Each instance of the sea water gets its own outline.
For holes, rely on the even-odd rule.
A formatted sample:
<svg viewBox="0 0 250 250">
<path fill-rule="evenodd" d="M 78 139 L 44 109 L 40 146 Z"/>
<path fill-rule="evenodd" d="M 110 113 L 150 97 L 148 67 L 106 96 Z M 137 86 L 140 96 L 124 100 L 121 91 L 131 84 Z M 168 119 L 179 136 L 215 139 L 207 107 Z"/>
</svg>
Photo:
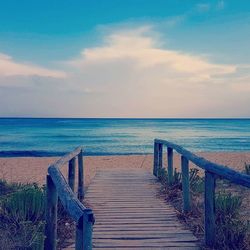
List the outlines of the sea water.
<svg viewBox="0 0 250 250">
<path fill-rule="evenodd" d="M 54 156 L 61 155 L 72 150 L 78 146 L 84 147 L 85 155 L 99 155 L 144 154 L 153 152 L 153 142 L 154 138 L 158 138 L 167 140 L 177 143 L 186 148 L 192 151 L 250 151 L 250 119 L 103 119 L 91 119 L 41 118 L 0 118 L 0 157 L 25 156 Z"/>
</svg>

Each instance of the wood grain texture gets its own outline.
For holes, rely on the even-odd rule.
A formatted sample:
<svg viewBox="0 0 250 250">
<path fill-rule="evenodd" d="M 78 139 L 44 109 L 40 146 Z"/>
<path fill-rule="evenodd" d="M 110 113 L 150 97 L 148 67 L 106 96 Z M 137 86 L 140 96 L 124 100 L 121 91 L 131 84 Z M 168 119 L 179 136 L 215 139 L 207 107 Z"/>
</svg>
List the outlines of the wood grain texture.
<svg viewBox="0 0 250 250">
<path fill-rule="evenodd" d="M 158 196 L 159 185 L 155 177 L 150 173 L 140 169 L 131 169 L 127 170 L 121 169 L 106 170 L 104 171 L 99 170 L 86 193 L 85 198 L 86 204 L 92 208 L 94 212 L 96 220 L 93 233 L 93 249 L 174 249 L 199 249 L 199 244 L 197 238 L 183 225 L 178 221 L 175 209 L 160 198 Z"/>
</svg>

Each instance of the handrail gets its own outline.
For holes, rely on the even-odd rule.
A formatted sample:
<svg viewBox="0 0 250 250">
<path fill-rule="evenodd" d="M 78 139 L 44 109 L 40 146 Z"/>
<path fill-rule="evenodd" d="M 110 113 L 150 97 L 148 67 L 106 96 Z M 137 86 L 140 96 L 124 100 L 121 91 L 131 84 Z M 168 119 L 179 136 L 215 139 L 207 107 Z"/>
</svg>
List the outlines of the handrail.
<svg viewBox="0 0 250 250">
<path fill-rule="evenodd" d="M 216 178 L 218 177 L 226 179 L 240 185 L 250 188 L 250 176 L 236 171 L 225 166 L 218 164 L 214 163 L 196 155 L 193 153 L 174 143 L 164 140 L 158 139 L 154 139 L 154 157 L 153 174 L 158 177 L 160 168 L 163 168 L 163 146 L 167 146 L 167 156 L 168 182 L 171 184 L 173 180 L 173 150 L 182 155 L 181 156 L 182 187 L 183 199 L 183 211 L 188 213 L 191 209 L 190 202 L 189 177 L 189 160 L 197 166 L 205 170 L 205 196 L 204 200 L 205 206 L 205 241 L 208 246 L 213 246 L 215 242 L 215 192 Z"/>
<path fill-rule="evenodd" d="M 250 188 L 250 177 L 249 175 L 238 172 L 223 165 L 214 163 L 202 157 L 199 157 L 193 153 L 178 145 L 168 141 L 159 139 L 155 139 L 155 143 L 166 145 L 166 146 L 175 150 L 180 154 L 184 156 L 189 160 L 199 167 L 203 169 L 208 171 L 235 183 L 236 184 L 242 185 L 247 187 Z"/>
<path fill-rule="evenodd" d="M 94 215 L 91 209 L 85 207 L 81 202 L 84 197 L 84 178 L 82 148 L 80 147 L 62 157 L 53 164 L 49 166 L 47 177 L 47 191 L 46 217 L 45 236 L 46 236 L 44 250 L 52 250 L 56 249 L 57 227 L 57 202 L 59 198 L 65 210 L 76 223 L 76 241 L 75 248 L 81 250 L 92 249 L 92 227 L 94 223 Z M 75 179 L 75 159 L 78 158 L 78 199 L 74 193 Z M 59 168 L 66 163 L 68 163 L 68 183 Z"/>
</svg>

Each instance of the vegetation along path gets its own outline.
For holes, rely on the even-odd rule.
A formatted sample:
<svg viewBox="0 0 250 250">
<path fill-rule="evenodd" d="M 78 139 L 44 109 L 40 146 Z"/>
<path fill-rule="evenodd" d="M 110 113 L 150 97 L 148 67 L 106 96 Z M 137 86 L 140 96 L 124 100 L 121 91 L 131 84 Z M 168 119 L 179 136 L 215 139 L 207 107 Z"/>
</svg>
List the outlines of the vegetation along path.
<svg viewBox="0 0 250 250">
<path fill-rule="evenodd" d="M 126 170 L 122 169 L 103 170 L 97 173 L 86 194 L 85 200 L 89 206 L 93 209 L 96 220 L 93 233 L 93 249 L 184 249 L 199 249 L 198 239 L 178 221 L 176 213 L 173 207 L 157 196 L 159 187 L 155 177 L 150 173 L 144 170 L 138 169 L 132 169 Z"/>
</svg>

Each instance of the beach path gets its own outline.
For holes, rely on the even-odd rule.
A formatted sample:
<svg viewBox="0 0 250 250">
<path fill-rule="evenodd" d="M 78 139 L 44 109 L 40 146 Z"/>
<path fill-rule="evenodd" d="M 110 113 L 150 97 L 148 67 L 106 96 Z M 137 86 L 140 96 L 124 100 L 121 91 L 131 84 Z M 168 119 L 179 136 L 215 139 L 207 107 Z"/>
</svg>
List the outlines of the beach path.
<svg viewBox="0 0 250 250">
<path fill-rule="evenodd" d="M 85 199 L 87 206 L 92 208 L 94 212 L 96 220 L 93 232 L 93 249 L 174 249 L 193 249 L 199 249 L 199 244 L 197 238 L 183 225 L 178 221 L 175 209 L 169 204 L 159 197 L 159 184 L 154 176 L 149 172 L 143 169 L 116 169 L 112 169 L 98 170 L 87 191 Z"/>
</svg>

